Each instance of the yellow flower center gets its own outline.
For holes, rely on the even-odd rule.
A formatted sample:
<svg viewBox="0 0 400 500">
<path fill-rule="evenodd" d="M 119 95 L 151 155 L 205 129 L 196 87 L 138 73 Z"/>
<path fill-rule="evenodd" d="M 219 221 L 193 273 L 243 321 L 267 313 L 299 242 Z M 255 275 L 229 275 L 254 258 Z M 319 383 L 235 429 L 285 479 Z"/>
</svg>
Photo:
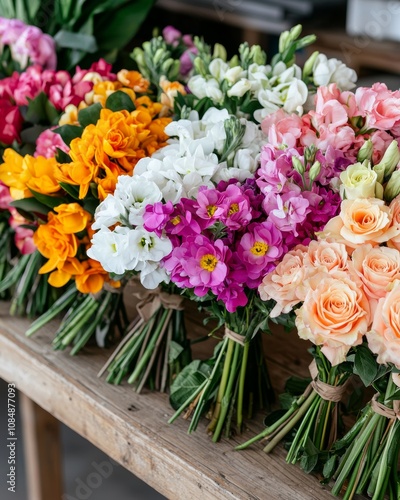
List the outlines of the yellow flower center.
<svg viewBox="0 0 400 500">
<path fill-rule="evenodd" d="M 175 216 L 175 217 L 171 219 L 171 223 L 174 225 L 178 225 L 181 221 L 181 219 L 179 215 Z"/>
<path fill-rule="evenodd" d="M 207 206 L 207 212 L 210 217 L 212 217 L 217 209 L 218 208 L 214 205 L 211 205 Z"/>
<path fill-rule="evenodd" d="M 218 262 L 218 260 L 214 255 L 210 254 L 206 254 L 201 258 L 200 262 L 200 266 L 204 269 L 210 272 L 212 272 L 215 268 Z"/>
<path fill-rule="evenodd" d="M 263 256 L 267 253 L 269 246 L 265 243 L 260 241 L 256 241 L 253 245 L 251 249 L 250 248 L 251 253 L 257 256 Z"/>
<path fill-rule="evenodd" d="M 239 211 L 239 207 L 237 203 L 233 203 L 230 207 L 228 214 L 231 215 L 238 212 Z"/>
</svg>

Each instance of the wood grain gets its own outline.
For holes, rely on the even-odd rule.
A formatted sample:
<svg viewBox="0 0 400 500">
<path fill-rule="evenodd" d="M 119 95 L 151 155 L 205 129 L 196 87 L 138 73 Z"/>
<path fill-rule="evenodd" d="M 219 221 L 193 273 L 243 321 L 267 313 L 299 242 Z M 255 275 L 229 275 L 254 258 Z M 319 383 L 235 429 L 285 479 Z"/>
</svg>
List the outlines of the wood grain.
<svg viewBox="0 0 400 500">
<path fill-rule="evenodd" d="M 54 352 L 49 345 L 56 325 L 50 325 L 31 338 L 26 338 L 24 334 L 29 322 L 19 318 L 10 318 L 7 314 L 7 303 L 0 307 L 0 377 L 16 384 L 17 388 L 43 408 L 167 497 L 174 500 L 203 499 L 323 500 L 333 498 L 315 477 L 305 475 L 298 467 L 286 464 L 284 460 L 285 452 L 279 447 L 272 455 L 264 455 L 261 444 L 241 452 L 234 452 L 233 447 L 261 430 L 262 415 L 250 422 L 243 435 L 214 445 L 206 434 L 206 422 L 202 422 L 195 434 L 187 435 L 187 422 L 180 419 L 170 426 L 166 422 L 173 412 L 168 404 L 167 395 L 147 392 L 138 395 L 125 383 L 121 386 L 111 386 L 95 376 L 111 352 L 94 347 L 86 348 L 77 357 L 72 357 L 66 352 Z M 285 380 L 291 373 L 306 374 L 309 361 L 304 343 L 284 332 L 266 338 L 266 354 L 274 386 L 281 391 Z M 190 315 L 194 320 L 188 324 L 191 335 L 204 334 L 199 320 Z M 200 351 L 205 349 L 205 344 L 198 344 Z"/>
</svg>

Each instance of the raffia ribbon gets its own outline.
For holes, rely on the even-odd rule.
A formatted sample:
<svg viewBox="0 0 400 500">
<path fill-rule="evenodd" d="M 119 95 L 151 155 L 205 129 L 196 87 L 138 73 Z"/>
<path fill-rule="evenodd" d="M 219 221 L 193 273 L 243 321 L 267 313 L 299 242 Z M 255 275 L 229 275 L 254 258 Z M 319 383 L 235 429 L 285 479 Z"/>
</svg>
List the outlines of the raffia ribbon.
<svg viewBox="0 0 400 500">
<path fill-rule="evenodd" d="M 378 401 L 379 393 L 378 393 L 373 396 L 371 402 L 371 406 L 374 412 L 385 417 L 389 419 L 396 419 L 396 418 L 400 420 L 400 401 L 397 400 L 393 401 L 393 408 L 390 408 Z"/>
<path fill-rule="evenodd" d="M 314 359 L 313 362 L 309 365 L 309 369 L 312 379 L 311 385 L 312 387 L 322 399 L 336 403 L 340 402 L 346 390 L 348 380 L 344 384 L 337 386 L 333 386 L 329 384 L 323 382 L 319 379 L 317 365 Z"/>
<path fill-rule="evenodd" d="M 131 285 L 132 292 L 135 297 L 139 299 L 139 301 L 136 306 L 137 311 L 141 319 L 146 322 L 154 315 L 161 306 L 169 310 L 183 310 L 184 308 L 183 303 L 184 299 L 181 295 L 171 294 L 162 291 L 160 287 L 153 290 L 144 289 L 143 286 L 136 282 Z"/>
<path fill-rule="evenodd" d="M 238 334 L 227 327 L 225 325 L 225 330 L 224 337 L 226 337 L 243 346 L 245 345 L 245 337 L 239 334 Z"/>
</svg>

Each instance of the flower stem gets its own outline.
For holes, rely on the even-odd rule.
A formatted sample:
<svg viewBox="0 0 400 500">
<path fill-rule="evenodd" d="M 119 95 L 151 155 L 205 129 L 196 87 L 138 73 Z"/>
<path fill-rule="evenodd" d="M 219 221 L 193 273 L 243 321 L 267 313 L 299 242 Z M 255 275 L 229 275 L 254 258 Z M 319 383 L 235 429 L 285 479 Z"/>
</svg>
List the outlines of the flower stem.
<svg viewBox="0 0 400 500">
<path fill-rule="evenodd" d="M 245 386 L 246 372 L 249 352 L 250 342 L 246 342 L 243 348 L 242 360 L 240 373 L 238 393 L 237 414 L 237 428 L 240 433 L 242 428 L 243 422 L 243 403 Z"/>
</svg>

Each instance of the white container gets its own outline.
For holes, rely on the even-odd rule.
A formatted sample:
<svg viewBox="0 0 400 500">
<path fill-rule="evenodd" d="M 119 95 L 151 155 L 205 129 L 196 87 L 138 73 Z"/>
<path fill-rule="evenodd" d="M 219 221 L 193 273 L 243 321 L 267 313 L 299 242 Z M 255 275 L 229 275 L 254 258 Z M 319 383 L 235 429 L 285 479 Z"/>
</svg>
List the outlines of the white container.
<svg viewBox="0 0 400 500">
<path fill-rule="evenodd" d="M 382 40 L 393 40 L 400 41 L 400 1 L 382 0 L 348 0 L 346 24 L 346 30 L 349 35 L 363 35 L 373 39 Z"/>
</svg>

